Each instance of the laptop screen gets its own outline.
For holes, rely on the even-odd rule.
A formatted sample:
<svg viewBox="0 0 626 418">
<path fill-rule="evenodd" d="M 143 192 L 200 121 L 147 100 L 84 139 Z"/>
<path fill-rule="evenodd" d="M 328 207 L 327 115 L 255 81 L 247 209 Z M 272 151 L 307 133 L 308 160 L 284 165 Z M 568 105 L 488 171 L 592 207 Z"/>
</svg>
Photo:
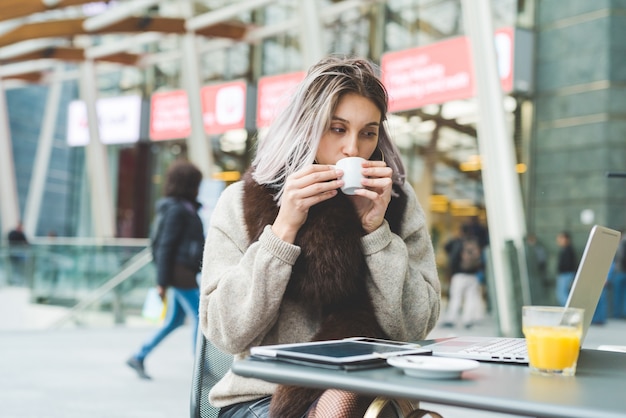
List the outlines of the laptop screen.
<svg viewBox="0 0 626 418">
<path fill-rule="evenodd" d="M 592 230 L 588 239 L 567 301 L 566 306 L 585 309 L 582 340 L 583 342 L 589 328 L 609 272 L 615 254 L 620 241 L 621 235 L 619 231 L 596 225 Z"/>
</svg>

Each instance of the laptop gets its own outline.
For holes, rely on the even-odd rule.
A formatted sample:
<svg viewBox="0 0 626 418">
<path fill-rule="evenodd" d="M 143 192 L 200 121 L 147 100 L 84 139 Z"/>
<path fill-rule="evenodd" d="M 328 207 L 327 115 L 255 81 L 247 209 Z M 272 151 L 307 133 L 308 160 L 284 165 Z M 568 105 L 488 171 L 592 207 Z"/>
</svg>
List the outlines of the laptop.
<svg viewBox="0 0 626 418">
<path fill-rule="evenodd" d="M 592 229 L 589 236 L 567 301 L 565 306 L 585 309 L 581 346 L 584 341 L 603 288 L 621 237 L 620 232 L 601 226 L 596 225 Z M 432 355 L 446 357 L 462 358 L 485 361 L 520 363 L 528 363 L 525 339 L 512 337 L 489 337 L 463 336 L 448 339 L 444 341 L 425 346 L 424 347 L 432 350 Z"/>
</svg>

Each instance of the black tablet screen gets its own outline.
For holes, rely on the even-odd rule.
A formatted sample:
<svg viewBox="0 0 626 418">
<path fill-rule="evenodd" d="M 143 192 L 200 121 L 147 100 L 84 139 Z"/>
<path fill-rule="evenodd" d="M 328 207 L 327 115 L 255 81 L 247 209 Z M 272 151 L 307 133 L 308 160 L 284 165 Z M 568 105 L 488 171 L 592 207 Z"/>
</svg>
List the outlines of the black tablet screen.
<svg viewBox="0 0 626 418">
<path fill-rule="evenodd" d="M 281 351 L 303 353 L 338 358 L 350 357 L 378 353 L 382 353 L 397 352 L 405 350 L 415 350 L 415 347 L 408 347 L 390 346 L 382 344 L 373 344 L 351 341 L 341 341 L 331 344 L 316 344 L 282 348 Z"/>
</svg>

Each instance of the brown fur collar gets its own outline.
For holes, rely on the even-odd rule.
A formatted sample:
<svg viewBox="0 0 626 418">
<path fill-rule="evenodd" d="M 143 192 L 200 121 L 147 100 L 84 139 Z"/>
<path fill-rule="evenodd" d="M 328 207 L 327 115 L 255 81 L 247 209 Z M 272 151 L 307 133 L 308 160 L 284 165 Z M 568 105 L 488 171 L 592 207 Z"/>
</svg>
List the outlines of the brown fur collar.
<svg viewBox="0 0 626 418">
<path fill-rule="evenodd" d="M 333 198 L 310 208 L 307 220 L 298 233 L 295 244 L 301 247 L 302 252 L 294 267 L 291 281 L 288 286 L 286 296 L 313 307 L 321 307 L 322 314 L 327 314 L 353 303 L 361 303 L 366 294 L 363 277 L 368 273 L 360 241 L 364 233 L 359 219 L 348 197 L 340 193 Z M 265 226 L 274 222 L 278 212 L 278 207 L 273 199 L 274 193 L 272 189 L 261 186 L 252 180 L 251 171 L 244 175 L 244 216 L 250 242 L 255 242 L 261 234 Z M 406 204 L 406 197 L 400 189 L 395 191 L 400 195 L 392 199 L 386 217 L 393 231 L 397 233 Z"/>
<path fill-rule="evenodd" d="M 296 236 L 295 244 L 301 247 L 301 253 L 293 268 L 292 275 L 284 296 L 305 305 L 314 315 L 320 315 L 321 325 L 313 340 L 339 339 L 352 336 L 387 337 L 377 321 L 372 303 L 367 292 L 365 281 L 367 270 L 360 239 L 364 234 L 360 221 L 349 198 L 341 193 L 334 197 L 309 209 L 307 220 Z M 244 215 L 250 243 L 257 241 L 265 226 L 274 222 L 279 209 L 273 199 L 274 191 L 256 183 L 249 172 L 244 175 Z M 319 390 L 280 385 L 273 397 L 270 416 L 284 418 L 301 416 L 313 401 L 322 394 Z M 406 197 L 398 187 L 399 197 L 393 198 L 385 216 L 393 231 L 397 232 L 406 204 Z"/>
</svg>

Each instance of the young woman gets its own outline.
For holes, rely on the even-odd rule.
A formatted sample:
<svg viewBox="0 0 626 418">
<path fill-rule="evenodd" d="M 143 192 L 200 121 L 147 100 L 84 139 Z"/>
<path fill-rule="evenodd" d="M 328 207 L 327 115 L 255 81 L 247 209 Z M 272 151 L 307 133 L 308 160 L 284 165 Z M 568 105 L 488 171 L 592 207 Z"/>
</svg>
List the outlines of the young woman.
<svg viewBox="0 0 626 418">
<path fill-rule="evenodd" d="M 329 57 L 312 67 L 285 109 L 274 121 L 265 138 L 259 141 L 256 157 L 242 180 L 224 190 L 214 210 L 206 241 L 202 275 L 200 317 L 202 330 L 213 344 L 238 358 L 248 356 L 250 346 L 361 336 L 379 337 L 405 341 L 423 339 L 435 325 L 440 310 L 440 289 L 431 242 L 423 212 L 411 187 L 404 182 L 404 167 L 386 129 L 387 93 L 370 63 L 362 59 Z M 259 380 L 239 377 L 229 372 L 210 392 L 210 402 L 221 408 L 220 417 L 348 417 L 362 415 L 371 398 L 336 390 L 325 391 L 276 385 Z M 362 164 L 363 188 L 349 197 L 340 191 L 343 172 L 333 166 L 338 160 L 349 156 L 358 156 L 368 160 Z"/>
</svg>

